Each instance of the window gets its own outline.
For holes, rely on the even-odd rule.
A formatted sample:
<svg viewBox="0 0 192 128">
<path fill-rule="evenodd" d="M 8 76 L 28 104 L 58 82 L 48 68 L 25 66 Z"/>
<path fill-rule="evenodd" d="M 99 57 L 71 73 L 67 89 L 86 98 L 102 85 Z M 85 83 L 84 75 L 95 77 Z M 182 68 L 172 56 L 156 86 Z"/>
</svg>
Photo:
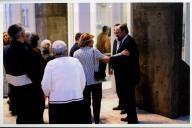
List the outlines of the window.
<svg viewBox="0 0 192 128">
<path fill-rule="evenodd" d="M 22 25 L 26 27 L 29 27 L 29 5 L 27 4 L 22 4 L 21 11 L 21 13 Z"/>
</svg>

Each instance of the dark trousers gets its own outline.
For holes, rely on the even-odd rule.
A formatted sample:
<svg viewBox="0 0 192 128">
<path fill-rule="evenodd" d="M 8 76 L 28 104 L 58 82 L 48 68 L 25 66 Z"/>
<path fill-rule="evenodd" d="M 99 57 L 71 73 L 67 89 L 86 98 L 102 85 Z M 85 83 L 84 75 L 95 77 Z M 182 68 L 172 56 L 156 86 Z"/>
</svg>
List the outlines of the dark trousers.
<svg viewBox="0 0 192 128">
<path fill-rule="evenodd" d="M 19 124 L 39 124 L 43 123 L 43 114 L 45 105 L 45 101 L 43 93 L 39 86 L 38 88 L 32 84 L 28 84 L 30 85 L 26 85 L 18 87 L 13 87 L 13 94 L 15 98 L 16 108 L 17 112 L 17 116 L 16 123 Z"/>
<path fill-rule="evenodd" d="M 90 123 L 92 123 L 91 118 L 91 96 L 92 98 L 92 102 L 93 110 L 94 120 L 96 124 L 99 123 L 100 119 L 100 110 L 101 106 L 102 92 L 102 83 L 100 83 L 98 84 L 90 85 L 86 86 L 83 93 L 84 97 L 84 102 L 85 100 L 86 107 L 88 111 L 88 114 L 86 115 L 90 115 L 88 117 L 90 121 Z"/>
<path fill-rule="evenodd" d="M 10 84 L 8 84 L 8 90 L 9 104 L 9 110 L 12 111 L 13 114 L 16 114 L 17 113 L 16 106 L 16 100 L 14 94 L 14 90 L 13 92 L 14 88 L 13 90 L 14 86 Z"/>
<path fill-rule="evenodd" d="M 123 86 L 127 86 L 128 85 L 124 85 L 124 83 L 119 76 L 120 75 L 115 74 L 116 89 L 116 91 L 119 101 L 119 105 L 118 105 L 121 109 L 125 109 L 126 107 L 125 97 L 124 97 L 123 93 L 124 89 Z"/>
<path fill-rule="evenodd" d="M 106 76 L 106 71 L 105 73 L 107 64 L 101 61 L 99 61 L 99 68 L 102 74 L 102 77 L 103 75 L 105 79 Z"/>
<path fill-rule="evenodd" d="M 125 88 L 123 93 L 124 93 L 125 100 L 126 106 L 126 110 L 128 118 L 128 123 L 131 124 L 137 124 L 138 122 L 138 120 L 136 110 L 135 95 L 135 86 L 133 85 L 127 85 L 129 86 Z"/>
<path fill-rule="evenodd" d="M 130 79 L 125 76 L 122 76 L 122 74 L 120 74 L 116 72 L 115 71 L 116 86 L 117 90 L 117 94 L 119 98 L 119 104 L 122 108 L 126 110 L 128 118 L 128 123 L 134 123 L 134 124 L 138 123 L 138 120 L 136 111 L 135 94 L 135 85 L 132 84 Z"/>
<path fill-rule="evenodd" d="M 49 104 L 49 123 L 52 124 L 87 124 L 88 122 L 86 117 L 84 116 L 86 112 L 85 110 L 85 106 L 84 101 L 77 101 L 73 102 L 60 104 Z"/>
</svg>

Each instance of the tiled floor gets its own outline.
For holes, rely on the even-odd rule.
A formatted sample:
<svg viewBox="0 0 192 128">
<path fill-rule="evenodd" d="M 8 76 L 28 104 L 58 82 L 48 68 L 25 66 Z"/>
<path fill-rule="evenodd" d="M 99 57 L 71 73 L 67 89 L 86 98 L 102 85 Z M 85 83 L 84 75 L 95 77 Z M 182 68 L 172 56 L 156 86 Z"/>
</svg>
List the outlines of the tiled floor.
<svg viewBox="0 0 192 128">
<path fill-rule="evenodd" d="M 120 111 L 115 111 L 111 109 L 115 106 L 117 106 L 118 101 L 117 97 L 115 93 L 112 94 L 107 94 L 103 96 L 101 110 L 101 123 L 104 124 L 126 124 L 126 122 L 121 122 L 120 119 L 121 117 L 125 117 L 127 115 L 120 115 Z M 140 109 L 137 109 L 139 123 L 144 124 L 181 124 L 189 123 L 189 116 L 185 116 L 174 119 L 167 118 L 160 115 L 150 113 Z M 7 99 L 4 99 L 4 123 L 7 124 L 15 124 L 15 121 L 16 117 L 11 115 L 8 110 Z M 48 122 L 48 110 L 46 109 L 44 113 L 44 119 L 47 124 Z"/>
</svg>

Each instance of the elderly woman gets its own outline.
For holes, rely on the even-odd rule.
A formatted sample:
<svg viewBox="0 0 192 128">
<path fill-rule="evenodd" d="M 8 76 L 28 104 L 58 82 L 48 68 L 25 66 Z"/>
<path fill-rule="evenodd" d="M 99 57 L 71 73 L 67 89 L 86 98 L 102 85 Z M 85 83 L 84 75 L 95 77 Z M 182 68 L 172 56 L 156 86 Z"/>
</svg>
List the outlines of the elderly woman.
<svg viewBox="0 0 192 128">
<path fill-rule="evenodd" d="M 93 38 L 94 36 L 87 33 L 85 33 L 81 35 L 80 40 L 80 49 L 78 50 L 74 53 L 74 57 L 78 58 L 82 65 L 85 73 L 86 79 L 86 86 L 84 90 L 84 98 L 86 105 L 86 106 L 89 111 L 88 113 L 89 117 L 89 123 L 92 123 L 91 118 L 91 95 L 92 93 L 93 108 L 94 120 L 97 125 L 100 121 L 100 113 L 102 94 L 102 81 L 100 80 L 96 80 L 94 74 L 95 71 L 98 71 L 99 61 L 100 60 L 105 61 L 103 62 L 108 63 L 110 59 L 109 57 L 104 55 L 98 50 L 94 48 L 93 47 Z M 129 54 L 125 51 L 123 51 L 123 52 L 115 56 L 122 55 L 127 55 Z"/>
<path fill-rule="evenodd" d="M 63 124 L 64 123 L 70 124 L 83 123 L 87 123 L 82 116 L 84 115 L 84 109 L 83 96 L 83 92 L 85 85 L 85 76 L 82 65 L 81 64 L 78 59 L 71 57 L 67 57 L 67 48 L 66 44 L 62 41 L 57 41 L 53 42 L 52 49 L 55 59 L 48 62 L 46 67 L 45 70 L 42 82 L 42 88 L 44 92 L 45 96 L 49 97 L 49 123 Z"/>
<path fill-rule="evenodd" d="M 54 59 L 54 58 L 51 51 L 51 41 L 46 39 L 42 41 L 40 46 L 41 52 L 43 57 L 47 62 L 53 59 Z"/>
</svg>

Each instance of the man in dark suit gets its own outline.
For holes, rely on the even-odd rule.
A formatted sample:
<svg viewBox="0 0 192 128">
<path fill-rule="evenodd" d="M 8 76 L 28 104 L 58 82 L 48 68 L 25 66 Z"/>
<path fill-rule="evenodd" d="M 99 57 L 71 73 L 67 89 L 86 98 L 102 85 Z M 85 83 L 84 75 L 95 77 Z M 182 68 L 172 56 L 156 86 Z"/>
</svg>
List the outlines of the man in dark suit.
<svg viewBox="0 0 192 128">
<path fill-rule="evenodd" d="M 134 123 L 134 124 L 138 123 L 137 112 L 136 114 L 135 95 L 135 87 L 138 83 L 140 80 L 139 58 L 139 54 L 137 46 L 133 38 L 129 35 L 128 34 L 128 29 L 126 24 L 121 24 L 123 25 L 117 25 L 114 32 L 117 38 L 114 42 L 113 49 L 113 55 L 121 52 L 125 49 L 129 51 L 129 56 L 118 56 L 110 58 L 110 64 L 111 64 L 114 71 L 114 72 L 116 83 L 117 88 L 119 92 L 117 92 L 122 103 L 122 107 L 126 110 L 127 114 L 127 116 L 128 117 L 120 119 L 123 121 L 127 121 L 128 119 L 128 123 Z"/>
</svg>

